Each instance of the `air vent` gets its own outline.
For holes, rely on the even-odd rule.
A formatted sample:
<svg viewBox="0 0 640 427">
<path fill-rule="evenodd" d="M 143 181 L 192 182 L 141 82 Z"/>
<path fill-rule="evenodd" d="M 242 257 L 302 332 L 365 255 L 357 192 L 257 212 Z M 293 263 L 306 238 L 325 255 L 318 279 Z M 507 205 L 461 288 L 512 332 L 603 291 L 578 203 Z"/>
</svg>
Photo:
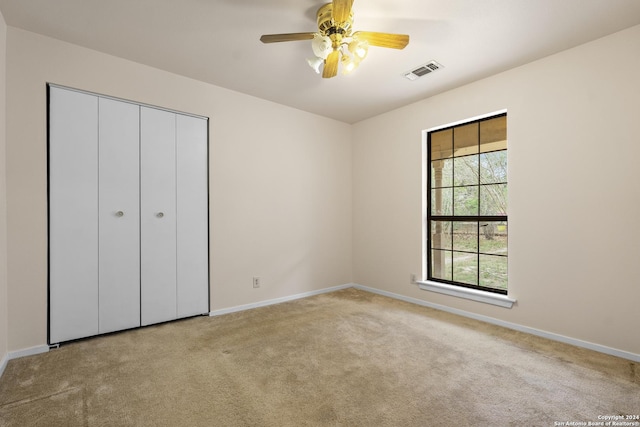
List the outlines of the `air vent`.
<svg viewBox="0 0 640 427">
<path fill-rule="evenodd" d="M 411 71 L 404 73 L 404 76 L 408 79 L 412 81 L 443 68 L 441 64 L 435 61 L 431 61 L 418 67 Z"/>
</svg>

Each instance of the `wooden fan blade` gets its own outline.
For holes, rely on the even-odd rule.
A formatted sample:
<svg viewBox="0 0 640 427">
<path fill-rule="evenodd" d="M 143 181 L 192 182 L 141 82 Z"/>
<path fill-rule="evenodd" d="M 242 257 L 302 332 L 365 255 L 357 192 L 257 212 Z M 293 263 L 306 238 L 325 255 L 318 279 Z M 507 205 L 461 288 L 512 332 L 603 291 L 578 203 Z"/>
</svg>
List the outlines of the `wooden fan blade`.
<svg viewBox="0 0 640 427">
<path fill-rule="evenodd" d="M 333 0 L 332 13 L 332 17 L 335 23 L 340 24 L 346 22 L 349 18 L 353 4 L 353 0 Z"/>
<path fill-rule="evenodd" d="M 353 37 L 359 40 L 366 40 L 370 45 L 387 48 L 403 49 L 409 42 L 409 35 L 386 33 L 362 31 L 358 31 L 353 34 Z"/>
<path fill-rule="evenodd" d="M 262 35 L 260 39 L 263 43 L 267 43 L 284 42 L 293 41 L 310 40 L 314 38 L 314 33 L 286 33 L 284 34 L 276 34 Z"/>
<path fill-rule="evenodd" d="M 333 50 L 335 51 L 331 52 L 325 61 L 325 65 L 324 65 L 322 77 L 325 78 L 331 78 L 337 75 L 339 62 L 339 58 L 340 52 L 337 50 Z"/>
</svg>

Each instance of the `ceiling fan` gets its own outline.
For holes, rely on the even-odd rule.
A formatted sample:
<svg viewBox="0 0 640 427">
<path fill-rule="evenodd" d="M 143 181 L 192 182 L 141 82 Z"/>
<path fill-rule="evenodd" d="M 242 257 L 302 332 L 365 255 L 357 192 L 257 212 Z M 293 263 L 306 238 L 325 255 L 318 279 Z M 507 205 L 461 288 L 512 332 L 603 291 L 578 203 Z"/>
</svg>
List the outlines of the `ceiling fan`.
<svg viewBox="0 0 640 427">
<path fill-rule="evenodd" d="M 353 16 L 352 8 L 353 0 L 334 0 L 330 3 L 325 4 L 318 9 L 317 14 L 318 32 L 276 34 L 262 35 L 260 39 L 263 43 L 269 43 L 308 40 L 312 40 L 312 48 L 316 57 L 308 60 L 309 65 L 319 74 L 322 65 L 322 78 L 331 78 L 337 75 L 338 69 L 341 63 L 344 73 L 348 73 L 357 67 L 367 54 L 369 45 L 388 48 L 403 49 L 409 42 L 409 35 L 363 31 L 352 32 Z"/>
</svg>

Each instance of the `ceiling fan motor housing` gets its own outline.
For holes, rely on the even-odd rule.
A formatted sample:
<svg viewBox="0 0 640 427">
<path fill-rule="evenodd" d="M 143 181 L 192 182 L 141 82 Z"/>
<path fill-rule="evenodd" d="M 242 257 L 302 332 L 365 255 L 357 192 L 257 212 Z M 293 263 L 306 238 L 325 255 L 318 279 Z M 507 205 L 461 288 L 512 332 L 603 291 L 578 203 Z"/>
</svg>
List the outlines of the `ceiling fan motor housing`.
<svg viewBox="0 0 640 427">
<path fill-rule="evenodd" d="M 336 22 L 332 19 L 333 5 L 332 3 L 327 3 L 319 8 L 317 14 L 317 22 L 319 30 L 323 35 L 340 34 L 344 37 L 348 37 L 351 31 L 353 20 L 353 12 L 351 11 L 347 20 L 341 23 Z"/>
</svg>

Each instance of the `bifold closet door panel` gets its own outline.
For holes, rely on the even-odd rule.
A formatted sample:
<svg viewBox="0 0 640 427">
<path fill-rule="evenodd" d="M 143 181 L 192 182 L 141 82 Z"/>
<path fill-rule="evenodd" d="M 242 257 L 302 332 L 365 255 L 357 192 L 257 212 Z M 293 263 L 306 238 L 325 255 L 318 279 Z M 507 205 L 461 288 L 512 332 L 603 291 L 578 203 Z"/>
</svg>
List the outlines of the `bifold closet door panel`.
<svg viewBox="0 0 640 427">
<path fill-rule="evenodd" d="M 176 114 L 165 111 L 141 106 L 140 160 L 141 250 L 141 324 L 145 325 L 177 319 L 176 300 L 176 175 Z"/>
<path fill-rule="evenodd" d="M 189 116 L 177 115 L 177 273 L 177 303 L 178 317 L 186 317 L 205 313 L 209 310 L 208 253 L 208 173 L 207 120 Z"/>
<path fill-rule="evenodd" d="M 49 185 L 49 304 L 50 308 L 49 341 L 53 343 L 94 335 L 99 332 L 98 299 L 98 97 L 73 91 L 49 87 L 49 144 L 48 151 Z"/>
<path fill-rule="evenodd" d="M 99 333 L 106 333 L 140 326 L 140 251 L 139 170 L 139 105 L 100 97 L 99 104 Z"/>
</svg>

